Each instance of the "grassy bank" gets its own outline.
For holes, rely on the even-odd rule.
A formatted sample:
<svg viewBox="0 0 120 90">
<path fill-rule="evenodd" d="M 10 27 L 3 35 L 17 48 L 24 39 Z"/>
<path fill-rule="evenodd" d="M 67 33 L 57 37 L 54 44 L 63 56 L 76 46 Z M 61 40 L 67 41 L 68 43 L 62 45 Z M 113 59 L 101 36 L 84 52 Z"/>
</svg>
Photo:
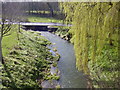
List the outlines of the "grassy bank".
<svg viewBox="0 0 120 90">
<path fill-rule="evenodd" d="M 12 29 L 9 33 L 10 35 L 3 37 L 2 43 L 3 55 L 3 56 L 7 56 L 9 52 L 18 42 L 17 35 L 17 31 L 15 31 L 19 28 L 15 25 L 14 26 L 13 24 Z"/>
<path fill-rule="evenodd" d="M 57 19 L 54 18 L 50 17 L 52 18 L 48 17 L 44 17 L 36 16 L 30 15 L 32 16 L 28 16 L 28 21 L 31 22 L 42 22 L 46 23 L 50 22 L 55 23 L 62 23 L 64 21 Z"/>
<path fill-rule="evenodd" d="M 55 61 L 59 60 L 58 59 L 55 55 L 53 58 L 52 53 L 50 53 L 48 48 L 46 46 L 52 43 L 49 42 L 49 41 L 44 38 L 45 37 L 40 36 L 40 32 L 28 31 L 21 30 L 21 33 L 19 33 L 19 40 L 16 39 L 16 41 L 14 40 L 16 37 L 16 32 L 10 36 L 8 36 L 12 38 L 5 37 L 2 44 L 7 46 L 3 46 L 3 50 L 5 55 L 4 57 L 5 63 L 6 64 L 2 65 L 2 72 L 4 73 L 1 73 L 2 85 L 1 87 L 6 88 L 12 88 L 10 89 L 17 88 L 23 89 L 30 88 L 42 88 L 40 84 L 41 84 L 42 81 L 48 79 L 49 76 L 51 80 L 52 79 L 57 79 L 59 78 L 55 75 L 53 76 L 49 73 L 50 69 L 50 65 L 56 63 Z M 8 41 L 10 40 L 12 41 L 7 43 L 4 41 Z M 9 46 L 9 50 L 8 48 Z"/>
<path fill-rule="evenodd" d="M 107 40 L 103 48 L 101 53 L 96 56 L 96 61 L 97 62 L 93 63 L 94 62 L 89 60 L 88 63 L 89 73 L 90 73 L 89 75 L 91 76 L 89 76 L 91 80 L 89 81 L 92 81 L 92 84 L 94 88 L 103 88 L 107 87 L 112 88 L 119 88 L 120 83 L 118 82 L 120 81 L 119 77 L 120 75 L 119 66 L 120 62 L 119 64 L 118 49 L 118 47 L 116 47 L 118 43 L 114 41 L 112 42 L 116 45 L 109 45 L 109 41 L 108 43 Z M 74 36 L 76 35 L 72 35 L 71 37 L 71 31 L 72 33 L 71 29 L 69 32 L 68 28 L 60 28 L 54 33 L 57 35 L 61 37 L 61 38 L 69 41 L 70 39 L 71 43 L 75 44 L 73 42 L 74 40 Z M 88 53 L 89 59 L 93 51 L 90 49 Z M 89 40 L 90 45 L 92 42 L 92 40 Z M 116 36 L 115 34 L 113 38 L 115 39 L 115 35 Z M 67 37 L 69 36 L 70 38 Z"/>
</svg>

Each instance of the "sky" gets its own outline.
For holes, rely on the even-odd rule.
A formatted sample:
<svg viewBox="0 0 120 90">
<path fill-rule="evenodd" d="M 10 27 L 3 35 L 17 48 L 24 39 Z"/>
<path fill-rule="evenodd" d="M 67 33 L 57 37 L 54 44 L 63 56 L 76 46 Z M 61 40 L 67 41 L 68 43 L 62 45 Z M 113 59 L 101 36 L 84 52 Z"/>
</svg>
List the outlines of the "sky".
<svg viewBox="0 0 120 90">
<path fill-rule="evenodd" d="M 33 2 L 31 1 L 36 2 L 58 2 L 56 1 L 61 2 L 111 2 L 109 1 L 114 2 L 119 2 L 120 0 L 0 0 L 2 2 Z"/>
</svg>

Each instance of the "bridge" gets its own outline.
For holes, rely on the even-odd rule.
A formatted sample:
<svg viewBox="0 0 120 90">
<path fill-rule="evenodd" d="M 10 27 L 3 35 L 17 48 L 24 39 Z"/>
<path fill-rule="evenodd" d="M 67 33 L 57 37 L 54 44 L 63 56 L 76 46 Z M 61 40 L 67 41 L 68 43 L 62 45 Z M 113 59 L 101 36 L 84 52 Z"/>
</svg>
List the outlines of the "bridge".
<svg viewBox="0 0 120 90">
<path fill-rule="evenodd" d="M 22 28 L 26 30 L 30 30 L 31 28 L 31 30 L 40 31 L 48 31 L 53 32 L 57 30 L 59 28 L 53 27 L 56 26 L 70 26 L 72 25 L 68 25 L 60 23 L 32 23 L 34 22 L 24 23 L 23 22 L 19 24 L 23 26 Z"/>
<path fill-rule="evenodd" d="M 22 25 L 22 28 L 26 30 L 30 30 L 39 31 L 48 31 L 53 32 L 57 30 L 59 28 L 53 26 L 68 26 L 69 27 L 73 25 L 68 24 L 70 25 L 59 23 L 47 23 L 33 22 L 19 22 L 21 23 L 15 22 L 7 22 L 3 24 L 17 24 Z M 0 22 L 1 25 L 3 23 L 1 22 Z"/>
</svg>

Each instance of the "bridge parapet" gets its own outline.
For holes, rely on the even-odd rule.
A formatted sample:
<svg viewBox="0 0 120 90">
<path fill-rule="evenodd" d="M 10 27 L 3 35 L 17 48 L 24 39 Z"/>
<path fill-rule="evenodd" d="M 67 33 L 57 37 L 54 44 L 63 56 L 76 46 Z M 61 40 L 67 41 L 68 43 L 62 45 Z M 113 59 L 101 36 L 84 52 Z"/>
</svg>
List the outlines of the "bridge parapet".
<svg viewBox="0 0 120 90">
<path fill-rule="evenodd" d="M 54 32 L 59 28 L 50 27 L 43 25 L 45 26 L 39 25 L 22 25 L 23 27 L 22 28 L 26 30 L 30 30 L 39 31 L 45 31 Z"/>
</svg>

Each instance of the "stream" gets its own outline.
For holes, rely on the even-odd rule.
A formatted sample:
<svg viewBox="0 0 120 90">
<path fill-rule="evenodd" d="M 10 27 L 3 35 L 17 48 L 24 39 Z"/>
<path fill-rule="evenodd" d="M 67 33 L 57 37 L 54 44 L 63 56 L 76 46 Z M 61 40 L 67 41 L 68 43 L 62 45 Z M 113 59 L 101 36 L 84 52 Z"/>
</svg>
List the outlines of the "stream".
<svg viewBox="0 0 120 90">
<path fill-rule="evenodd" d="M 73 46 L 71 43 L 69 43 L 66 41 L 60 38 L 60 37 L 49 32 L 41 32 L 41 35 L 45 37 L 52 43 L 54 43 L 54 45 L 53 46 L 57 48 L 57 50 L 61 57 L 59 61 L 58 62 L 58 68 L 60 71 L 60 78 L 59 83 L 62 89 L 63 88 L 87 88 L 87 81 L 86 77 L 83 72 L 81 72 L 76 69 L 75 62 L 75 58 Z"/>
</svg>

